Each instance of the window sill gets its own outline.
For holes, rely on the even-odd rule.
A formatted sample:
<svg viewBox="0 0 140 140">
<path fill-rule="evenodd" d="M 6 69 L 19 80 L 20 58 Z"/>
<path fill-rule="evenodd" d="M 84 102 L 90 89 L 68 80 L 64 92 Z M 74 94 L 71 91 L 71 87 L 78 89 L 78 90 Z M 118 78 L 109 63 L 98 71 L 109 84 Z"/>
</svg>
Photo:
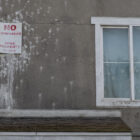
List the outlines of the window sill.
<svg viewBox="0 0 140 140">
<path fill-rule="evenodd" d="M 124 107 L 135 108 L 140 107 L 140 100 L 135 100 L 133 101 L 129 99 L 120 99 L 108 98 L 110 99 L 106 99 L 98 100 L 96 104 L 97 107 L 102 107 L 115 108 L 113 107 L 118 108 L 126 108 Z"/>
</svg>

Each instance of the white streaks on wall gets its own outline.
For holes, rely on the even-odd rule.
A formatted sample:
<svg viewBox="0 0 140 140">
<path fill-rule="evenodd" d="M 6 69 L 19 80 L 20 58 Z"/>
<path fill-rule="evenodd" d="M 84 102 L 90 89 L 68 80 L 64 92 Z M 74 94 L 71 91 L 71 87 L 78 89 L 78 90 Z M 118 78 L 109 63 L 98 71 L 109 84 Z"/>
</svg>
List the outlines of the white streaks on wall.
<svg viewBox="0 0 140 140">
<path fill-rule="evenodd" d="M 1 79 L 0 89 L 0 108 L 5 107 L 3 108 L 11 109 L 13 107 L 14 101 L 12 97 L 13 85 L 14 77 L 14 73 L 15 69 L 14 60 L 12 55 L 9 55 L 5 56 L 1 56 L 1 67 L 0 76 L 1 76 L 0 78 L 3 79 L 5 79 L 3 83 Z"/>
<path fill-rule="evenodd" d="M 23 79 L 20 79 L 20 84 L 23 84 Z"/>
<path fill-rule="evenodd" d="M 63 56 L 62 58 L 64 63 L 65 62 L 67 58 L 65 57 L 67 56 Z"/>
<path fill-rule="evenodd" d="M 57 26 L 56 31 L 59 32 L 60 30 L 59 26 L 58 28 Z"/>
<path fill-rule="evenodd" d="M 53 82 L 53 81 L 55 78 L 56 77 L 52 76 L 50 78 L 52 82 Z"/>
<path fill-rule="evenodd" d="M 3 10 L 2 6 L 1 8 L 0 6 L 0 12 L 4 11 Z"/>
<path fill-rule="evenodd" d="M 56 60 L 57 64 L 59 62 L 59 58 L 57 58 Z"/>
<path fill-rule="evenodd" d="M 68 87 L 64 87 L 64 93 L 66 94 L 68 89 L 66 88 Z"/>
<path fill-rule="evenodd" d="M 30 13 L 30 17 L 33 17 L 35 14 L 33 11 Z"/>
<path fill-rule="evenodd" d="M 52 33 L 52 29 L 50 28 L 48 31 L 49 35 L 50 34 Z"/>
<path fill-rule="evenodd" d="M 67 0 L 64 1 L 65 8 L 67 8 L 68 3 Z"/>
<path fill-rule="evenodd" d="M 19 5 L 21 2 L 21 0 L 18 0 Z"/>
<path fill-rule="evenodd" d="M 49 6 L 47 9 L 47 10 L 48 15 L 51 11 L 52 7 Z"/>
<path fill-rule="evenodd" d="M 69 81 L 69 83 L 72 90 L 74 83 L 74 81 Z"/>
<path fill-rule="evenodd" d="M 8 85 L 7 86 L 4 84 L 0 84 L 0 99 L 1 107 L 0 108 L 4 108 L 7 107 L 5 108 L 10 109 L 12 105 L 10 104 L 12 104 L 11 101 L 13 102 L 13 99 L 9 99 L 12 97 L 8 95 L 10 95 L 7 87 Z"/>
<path fill-rule="evenodd" d="M 48 53 L 46 51 L 45 56 L 46 57 L 48 57 Z"/>
<path fill-rule="evenodd" d="M 40 72 L 44 71 L 43 70 L 43 66 L 40 66 Z"/>
<path fill-rule="evenodd" d="M 39 7 L 36 12 L 38 15 L 41 13 L 41 9 Z"/>
<path fill-rule="evenodd" d="M 39 93 L 38 96 L 38 104 L 40 107 L 42 100 L 42 93 Z"/>
<path fill-rule="evenodd" d="M 35 37 L 34 38 L 36 43 L 38 44 L 39 42 L 39 37 L 37 36 Z"/>
<path fill-rule="evenodd" d="M 52 102 L 52 109 L 56 109 L 56 103 L 54 102 Z"/>
<path fill-rule="evenodd" d="M 31 59 L 31 53 L 32 51 L 36 46 L 39 42 L 39 38 L 38 37 L 34 38 L 32 38 L 32 42 L 30 37 L 31 35 L 35 30 L 31 25 L 24 20 L 24 14 L 26 10 L 26 12 L 25 16 L 28 12 L 27 13 L 26 8 L 30 2 L 29 0 L 23 5 L 23 8 L 17 11 L 13 12 L 6 17 L 1 17 L 0 20 L 2 22 L 10 22 L 14 23 L 22 22 L 24 27 L 23 30 L 26 31 L 26 36 L 23 36 L 23 41 L 24 43 L 22 47 L 22 52 L 20 55 L 8 54 L 0 54 L 0 109 L 12 109 L 16 103 L 15 102 L 13 98 L 13 90 L 14 78 L 17 71 L 22 72 L 24 72 L 30 63 Z M 9 6 L 10 8 L 14 8 L 14 6 L 16 6 L 7 0 L 4 1 L 4 2 L 6 6 Z M 20 83 L 20 85 L 22 85 L 24 81 L 21 78 Z M 1 8 L 0 6 L 0 13 L 3 9 L 2 6 Z M 15 89 L 17 90 L 19 87 L 16 85 Z M 21 0 L 18 0 L 18 3 L 21 3 Z M 36 44 L 32 43 L 35 42 Z M 1 0 L 0 0 L 0 4 L 1 2 Z M 41 70 L 43 70 L 42 68 Z"/>
<path fill-rule="evenodd" d="M 55 45 L 58 45 L 59 41 L 60 40 L 56 38 L 55 41 Z"/>
</svg>

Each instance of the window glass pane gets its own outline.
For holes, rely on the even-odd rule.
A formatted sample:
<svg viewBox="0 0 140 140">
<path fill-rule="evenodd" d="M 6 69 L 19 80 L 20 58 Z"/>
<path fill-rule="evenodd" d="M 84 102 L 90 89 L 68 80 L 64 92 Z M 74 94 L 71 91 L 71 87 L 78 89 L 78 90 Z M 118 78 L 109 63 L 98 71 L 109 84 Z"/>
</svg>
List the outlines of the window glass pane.
<svg viewBox="0 0 140 140">
<path fill-rule="evenodd" d="M 135 63 L 134 68 L 135 76 L 134 74 L 135 82 L 135 97 L 136 99 L 140 99 L 140 63 Z"/>
<path fill-rule="evenodd" d="M 133 41 L 134 55 L 134 75 L 135 89 L 135 99 L 140 99 L 140 27 L 133 27 Z"/>
<path fill-rule="evenodd" d="M 129 63 L 104 63 L 104 94 L 105 98 L 129 98 L 130 96 L 130 86 L 129 69 Z"/>
<path fill-rule="evenodd" d="M 133 27 L 133 34 L 134 48 L 134 61 L 136 62 L 140 62 L 140 27 Z"/>
<path fill-rule="evenodd" d="M 103 41 L 104 57 L 104 61 L 107 62 L 129 62 L 129 55 L 128 38 L 128 28 L 103 28 Z"/>
<path fill-rule="evenodd" d="M 103 28 L 103 41 L 104 59 L 104 97 L 107 98 L 130 98 L 130 82 L 129 63 L 129 54 L 128 35 L 128 28 Z"/>
</svg>

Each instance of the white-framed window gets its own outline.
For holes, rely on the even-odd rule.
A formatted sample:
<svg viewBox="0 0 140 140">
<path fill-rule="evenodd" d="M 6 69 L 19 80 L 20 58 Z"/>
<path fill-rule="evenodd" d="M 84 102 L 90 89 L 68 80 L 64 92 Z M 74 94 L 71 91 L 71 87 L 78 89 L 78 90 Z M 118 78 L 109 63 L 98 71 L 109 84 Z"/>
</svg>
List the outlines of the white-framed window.
<svg viewBox="0 0 140 140">
<path fill-rule="evenodd" d="M 92 17 L 91 20 L 91 24 L 95 24 L 95 38 L 96 72 L 96 105 L 98 106 L 115 107 L 140 107 L 140 18 L 123 18 L 103 17 Z"/>
</svg>

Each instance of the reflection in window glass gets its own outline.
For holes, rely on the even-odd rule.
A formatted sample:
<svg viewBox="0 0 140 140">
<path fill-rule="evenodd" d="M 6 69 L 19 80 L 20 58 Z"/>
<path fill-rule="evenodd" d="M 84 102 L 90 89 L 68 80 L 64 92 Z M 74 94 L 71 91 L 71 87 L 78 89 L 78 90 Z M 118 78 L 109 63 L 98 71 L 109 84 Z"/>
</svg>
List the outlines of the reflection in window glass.
<svg viewBox="0 0 140 140">
<path fill-rule="evenodd" d="M 120 28 L 122 29 L 115 28 L 117 29 L 113 28 L 104 28 L 103 31 L 103 41 L 104 47 L 103 45 L 104 53 L 104 61 L 107 62 L 129 62 L 129 56 L 128 39 L 128 28 Z"/>
</svg>

